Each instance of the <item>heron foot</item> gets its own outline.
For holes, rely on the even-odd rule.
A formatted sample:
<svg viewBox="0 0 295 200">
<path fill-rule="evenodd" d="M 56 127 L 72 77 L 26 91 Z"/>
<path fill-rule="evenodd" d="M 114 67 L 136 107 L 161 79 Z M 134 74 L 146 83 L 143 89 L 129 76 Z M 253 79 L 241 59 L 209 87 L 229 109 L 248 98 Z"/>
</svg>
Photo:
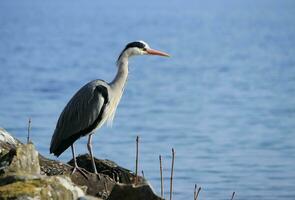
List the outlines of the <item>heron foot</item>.
<svg viewBox="0 0 295 200">
<path fill-rule="evenodd" d="M 83 171 L 84 169 L 77 166 L 75 166 L 72 171 L 71 174 L 71 175 L 75 173 L 77 171 L 81 173 L 87 180 L 88 178 L 87 174 Z"/>
</svg>

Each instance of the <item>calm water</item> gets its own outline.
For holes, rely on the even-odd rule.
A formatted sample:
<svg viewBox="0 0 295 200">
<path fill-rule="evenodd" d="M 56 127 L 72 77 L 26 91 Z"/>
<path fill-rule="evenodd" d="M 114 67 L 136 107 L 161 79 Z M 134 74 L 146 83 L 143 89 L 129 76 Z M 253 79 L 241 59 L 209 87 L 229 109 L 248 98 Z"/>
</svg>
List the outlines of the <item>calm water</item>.
<svg viewBox="0 0 295 200">
<path fill-rule="evenodd" d="M 229 199 L 233 191 L 237 192 L 236 199 L 295 199 L 295 34 L 295 1 L 205 1 L 162 1 L 127 1 L 103 3 L 91 0 L 81 2 L 75 1 L 6 1 L 0 0 L 0 125 L 25 142 L 27 121 L 30 116 L 33 122 L 32 139 L 41 153 L 48 156 L 50 139 L 60 112 L 76 90 L 89 81 L 98 78 L 111 81 L 116 71 L 115 61 L 119 53 L 127 42 L 139 39 L 147 41 L 152 47 L 167 51 L 173 56 L 169 59 L 156 57 L 136 57 L 131 60 L 129 80 L 112 128 L 104 127 L 93 137 L 96 157 L 111 159 L 128 168 L 134 169 L 135 136 L 140 135 L 140 168 L 151 182 L 157 192 L 159 191 L 158 155 L 163 154 L 167 192 L 172 146 L 176 151 L 175 176 L 175 199 L 192 199 L 193 189 L 195 182 L 202 187 L 200 199 Z M 80 154 L 86 152 L 86 138 L 78 141 L 77 150 Z M 70 159 L 70 151 L 66 151 L 59 159 L 66 161 Z"/>
</svg>

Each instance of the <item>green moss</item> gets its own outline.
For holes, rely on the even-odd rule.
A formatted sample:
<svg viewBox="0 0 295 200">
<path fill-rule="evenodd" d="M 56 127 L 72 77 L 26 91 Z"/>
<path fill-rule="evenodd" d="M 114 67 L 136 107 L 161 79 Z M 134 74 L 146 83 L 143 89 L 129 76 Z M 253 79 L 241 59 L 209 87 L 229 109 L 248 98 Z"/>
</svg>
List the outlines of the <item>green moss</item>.
<svg viewBox="0 0 295 200">
<path fill-rule="evenodd" d="M 29 181 L 22 182 L 20 181 L 9 184 L 8 185 L 0 186 L 0 199 L 9 199 L 14 197 L 25 196 L 29 196 L 33 197 L 34 196 L 40 191 L 36 190 L 45 184 L 46 184 L 46 182 L 42 180 L 27 180 Z"/>
</svg>

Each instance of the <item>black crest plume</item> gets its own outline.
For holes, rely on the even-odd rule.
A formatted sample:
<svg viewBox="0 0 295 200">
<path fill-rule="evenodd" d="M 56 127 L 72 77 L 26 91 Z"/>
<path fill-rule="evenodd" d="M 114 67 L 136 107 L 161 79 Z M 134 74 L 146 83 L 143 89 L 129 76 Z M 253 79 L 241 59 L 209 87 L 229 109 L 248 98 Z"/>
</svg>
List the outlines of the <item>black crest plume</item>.
<svg viewBox="0 0 295 200">
<path fill-rule="evenodd" d="M 118 62 L 122 55 L 124 51 L 125 51 L 130 48 L 136 47 L 141 49 L 145 48 L 145 44 L 141 42 L 137 41 L 129 43 L 128 43 L 121 53 L 120 54 L 117 60 L 117 62 Z"/>
</svg>

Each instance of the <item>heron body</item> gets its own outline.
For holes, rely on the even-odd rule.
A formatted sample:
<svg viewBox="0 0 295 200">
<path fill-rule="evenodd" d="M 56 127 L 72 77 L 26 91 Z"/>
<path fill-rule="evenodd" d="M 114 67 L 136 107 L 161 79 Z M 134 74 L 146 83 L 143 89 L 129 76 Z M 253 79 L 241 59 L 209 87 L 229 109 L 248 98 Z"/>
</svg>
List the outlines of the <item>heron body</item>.
<svg viewBox="0 0 295 200">
<path fill-rule="evenodd" d="M 106 112 L 106 107 L 109 107 L 109 85 L 103 81 L 99 80 L 95 80 L 88 83 L 79 90 L 72 98 L 66 106 L 60 116 L 53 136 L 50 150 L 54 155 L 58 156 L 64 151 L 78 139 L 82 136 L 86 136 L 87 135 L 97 128 L 101 127 L 108 118 L 108 112 Z"/>
<path fill-rule="evenodd" d="M 97 173 L 92 151 L 92 135 L 96 129 L 100 128 L 105 122 L 112 123 L 116 110 L 122 96 L 128 75 L 128 60 L 130 56 L 137 55 L 143 55 L 148 54 L 152 55 L 169 56 L 166 53 L 151 49 L 148 44 L 142 41 L 136 41 L 128 44 L 121 53 L 117 61 L 118 71 L 113 81 L 109 83 L 102 80 L 93 80 L 82 87 L 71 99 L 65 107 L 60 116 L 58 121 L 51 141 L 50 152 L 57 156 L 63 153 L 67 148 L 71 146 L 75 167 L 73 173 L 78 167 L 75 158 L 74 142 L 81 137 L 88 135 L 88 149 L 91 156 L 94 172 Z"/>
</svg>

